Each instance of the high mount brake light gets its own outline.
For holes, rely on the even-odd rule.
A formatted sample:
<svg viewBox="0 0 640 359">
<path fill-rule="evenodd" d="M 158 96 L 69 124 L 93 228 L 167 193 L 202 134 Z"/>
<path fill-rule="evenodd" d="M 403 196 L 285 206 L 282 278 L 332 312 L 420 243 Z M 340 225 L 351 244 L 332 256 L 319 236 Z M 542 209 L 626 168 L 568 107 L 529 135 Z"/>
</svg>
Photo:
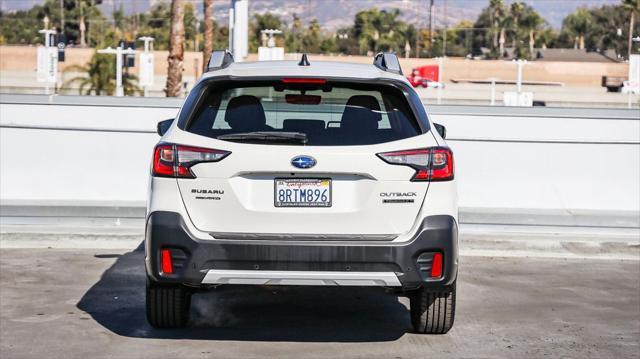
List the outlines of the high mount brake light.
<svg viewBox="0 0 640 359">
<path fill-rule="evenodd" d="M 311 84 L 315 85 L 322 84 L 326 84 L 327 80 L 326 79 L 314 78 L 284 78 L 283 77 L 282 82 L 286 84 Z"/>
<path fill-rule="evenodd" d="M 416 149 L 381 153 L 377 154 L 384 161 L 391 164 L 408 166 L 414 168 L 416 171 L 411 181 L 448 181 L 454 179 L 454 172 L 453 153 L 448 147 L 432 147 L 430 148 Z"/>
<path fill-rule="evenodd" d="M 155 147 L 153 165 L 153 176 L 164 177 L 195 178 L 195 175 L 191 172 L 190 167 L 196 164 L 204 162 L 218 162 L 227 156 L 232 152 L 220 150 L 170 144 L 160 144 Z"/>
</svg>

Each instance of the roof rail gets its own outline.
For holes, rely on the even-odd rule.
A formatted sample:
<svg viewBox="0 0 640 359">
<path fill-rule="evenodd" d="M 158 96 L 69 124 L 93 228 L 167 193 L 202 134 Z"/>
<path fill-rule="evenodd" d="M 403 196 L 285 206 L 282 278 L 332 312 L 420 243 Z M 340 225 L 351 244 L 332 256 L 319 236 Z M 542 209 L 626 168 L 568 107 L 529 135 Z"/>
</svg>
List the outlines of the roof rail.
<svg viewBox="0 0 640 359">
<path fill-rule="evenodd" d="M 207 72 L 218 70 L 225 68 L 234 62 L 233 55 L 229 51 L 225 50 L 216 50 L 212 51 L 207 67 Z"/>
<path fill-rule="evenodd" d="M 395 73 L 403 76 L 402 70 L 397 56 L 395 53 L 387 52 L 389 53 L 382 53 L 382 52 L 375 55 L 373 64 L 380 69 L 384 71 Z"/>
</svg>

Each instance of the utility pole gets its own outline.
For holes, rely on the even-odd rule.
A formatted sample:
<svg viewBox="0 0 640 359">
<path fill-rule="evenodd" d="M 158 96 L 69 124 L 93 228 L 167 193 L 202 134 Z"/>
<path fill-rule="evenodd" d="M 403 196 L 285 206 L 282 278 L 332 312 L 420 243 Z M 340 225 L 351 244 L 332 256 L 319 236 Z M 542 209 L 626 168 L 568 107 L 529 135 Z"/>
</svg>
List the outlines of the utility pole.
<svg viewBox="0 0 640 359">
<path fill-rule="evenodd" d="M 124 96 L 124 92 L 122 84 L 122 79 L 123 55 L 128 55 L 130 54 L 135 55 L 136 51 L 130 48 L 124 49 L 121 45 L 114 49 L 110 47 L 96 51 L 100 54 L 116 54 L 116 93 L 115 95 L 119 97 Z"/>
<path fill-rule="evenodd" d="M 63 35 L 65 27 L 64 8 L 64 0 L 59 0 L 60 8 L 61 24 L 60 33 L 62 33 Z"/>
<path fill-rule="evenodd" d="M 444 79 L 443 75 L 444 71 L 443 72 L 444 57 L 440 56 L 439 58 L 438 56 L 438 80 L 439 84 L 437 90 L 437 104 L 441 104 L 442 93 L 442 89 L 444 85 Z"/>
<path fill-rule="evenodd" d="M 635 19 L 635 10 L 637 9 L 632 9 L 631 13 L 629 29 L 628 50 L 628 59 L 630 59 L 632 54 L 633 40 L 634 21 Z"/>
<path fill-rule="evenodd" d="M 442 56 L 446 58 L 447 40 L 448 25 L 447 10 L 447 0 L 444 0 L 444 24 L 443 43 Z"/>
<path fill-rule="evenodd" d="M 416 30 L 417 30 L 416 36 L 415 51 L 416 56 L 414 57 L 419 58 L 420 56 L 420 43 L 421 33 L 420 24 L 421 26 L 420 17 L 420 6 L 421 0 L 418 0 L 417 3 L 416 7 L 417 9 L 416 13 L 417 15 L 418 13 Z"/>
<path fill-rule="evenodd" d="M 86 27 L 84 19 L 84 13 L 83 11 L 84 3 L 82 2 L 77 5 L 80 9 L 79 32 L 80 30 L 80 44 L 81 48 L 86 46 L 86 42 L 85 37 Z"/>
<path fill-rule="evenodd" d="M 527 60 L 518 60 L 516 61 L 517 67 L 517 80 L 516 78 L 517 86 L 517 91 L 519 95 L 522 91 L 522 78 L 523 66 L 527 64 Z"/>
<path fill-rule="evenodd" d="M 434 0 L 430 0 L 429 15 L 429 56 L 434 56 L 432 55 L 433 49 L 433 16 L 434 4 Z"/>
</svg>

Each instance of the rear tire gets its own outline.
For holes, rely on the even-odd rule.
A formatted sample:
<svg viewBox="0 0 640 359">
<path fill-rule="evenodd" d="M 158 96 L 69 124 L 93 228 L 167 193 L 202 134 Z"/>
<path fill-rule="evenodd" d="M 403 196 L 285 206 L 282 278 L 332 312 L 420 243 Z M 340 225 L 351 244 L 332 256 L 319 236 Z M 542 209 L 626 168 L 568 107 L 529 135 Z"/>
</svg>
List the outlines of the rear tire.
<svg viewBox="0 0 640 359">
<path fill-rule="evenodd" d="M 177 328 L 185 326 L 188 323 L 191 298 L 191 293 L 187 288 L 181 285 L 163 285 L 147 280 L 146 291 L 146 310 L 147 320 L 152 327 L 159 328 Z"/>
<path fill-rule="evenodd" d="M 452 328 L 455 316 L 456 292 L 455 282 L 451 287 L 443 290 L 423 289 L 417 290 L 410 295 L 410 311 L 412 324 L 415 331 L 422 334 L 445 334 Z"/>
</svg>

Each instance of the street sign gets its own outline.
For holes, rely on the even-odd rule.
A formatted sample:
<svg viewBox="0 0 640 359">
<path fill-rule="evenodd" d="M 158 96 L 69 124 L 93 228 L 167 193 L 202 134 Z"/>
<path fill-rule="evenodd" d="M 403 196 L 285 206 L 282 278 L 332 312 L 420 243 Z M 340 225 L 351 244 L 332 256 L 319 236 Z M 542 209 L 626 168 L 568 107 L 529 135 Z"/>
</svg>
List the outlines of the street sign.
<svg viewBox="0 0 640 359">
<path fill-rule="evenodd" d="M 57 46 L 57 57 L 59 62 L 64 62 L 65 60 L 65 43 L 63 42 L 59 42 Z"/>
<path fill-rule="evenodd" d="M 58 62 L 64 62 L 65 60 L 65 50 L 67 37 L 63 34 L 58 34 L 56 37 L 57 45 L 56 43 L 58 54 L 57 52 Z"/>
<path fill-rule="evenodd" d="M 149 86 L 153 86 L 154 82 L 154 54 L 149 52 L 150 53 L 141 53 L 140 57 L 139 76 L 139 85 L 144 87 Z"/>
<path fill-rule="evenodd" d="M 37 50 L 37 82 L 53 83 L 57 83 L 58 67 L 58 49 L 55 47 L 48 47 L 40 46 Z"/>
</svg>

